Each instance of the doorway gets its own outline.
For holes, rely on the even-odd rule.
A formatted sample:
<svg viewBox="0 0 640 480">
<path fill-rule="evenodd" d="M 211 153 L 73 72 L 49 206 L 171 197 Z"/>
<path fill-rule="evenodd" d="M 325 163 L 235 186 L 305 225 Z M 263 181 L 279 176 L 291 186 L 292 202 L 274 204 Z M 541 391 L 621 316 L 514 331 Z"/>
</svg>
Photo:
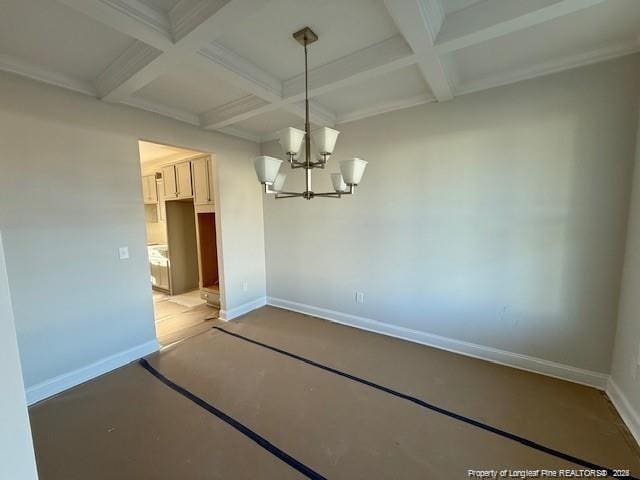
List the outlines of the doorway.
<svg viewBox="0 0 640 480">
<path fill-rule="evenodd" d="M 204 152 L 139 140 L 142 194 L 145 212 L 145 222 L 149 263 L 149 287 L 153 298 L 156 333 L 159 342 L 163 347 L 207 330 L 218 316 L 220 305 L 219 245 L 217 231 L 219 227 L 216 207 L 214 157 Z"/>
</svg>

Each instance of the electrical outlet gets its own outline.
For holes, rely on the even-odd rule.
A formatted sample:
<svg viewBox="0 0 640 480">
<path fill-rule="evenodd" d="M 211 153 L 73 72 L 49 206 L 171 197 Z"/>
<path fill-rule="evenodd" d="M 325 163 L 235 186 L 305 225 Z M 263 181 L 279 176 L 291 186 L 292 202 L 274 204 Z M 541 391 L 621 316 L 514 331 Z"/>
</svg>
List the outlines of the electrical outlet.
<svg viewBox="0 0 640 480">
<path fill-rule="evenodd" d="M 358 304 L 364 304 L 364 293 L 362 292 L 356 292 L 355 295 L 355 302 Z"/>
<path fill-rule="evenodd" d="M 249 282 L 245 281 L 243 283 L 243 291 L 246 292 L 248 291 L 248 283 Z"/>
<path fill-rule="evenodd" d="M 129 257 L 129 250 L 127 246 L 122 246 L 124 247 L 119 247 L 119 259 L 121 260 L 128 259 Z"/>
</svg>

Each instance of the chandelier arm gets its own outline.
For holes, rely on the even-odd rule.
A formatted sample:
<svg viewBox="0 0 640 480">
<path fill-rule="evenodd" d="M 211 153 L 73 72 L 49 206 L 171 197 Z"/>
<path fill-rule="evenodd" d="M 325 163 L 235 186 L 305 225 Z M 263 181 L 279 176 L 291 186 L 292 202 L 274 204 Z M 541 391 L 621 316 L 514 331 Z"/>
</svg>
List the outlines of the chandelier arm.
<svg viewBox="0 0 640 480">
<path fill-rule="evenodd" d="M 303 197 L 304 195 L 303 193 L 285 192 L 280 192 L 282 193 L 277 193 L 274 198 L 276 199 L 297 198 Z"/>
<path fill-rule="evenodd" d="M 332 192 L 327 192 L 323 193 L 314 193 L 314 199 L 315 197 L 328 198 L 335 198 L 340 199 L 343 194 L 344 193 Z"/>
</svg>

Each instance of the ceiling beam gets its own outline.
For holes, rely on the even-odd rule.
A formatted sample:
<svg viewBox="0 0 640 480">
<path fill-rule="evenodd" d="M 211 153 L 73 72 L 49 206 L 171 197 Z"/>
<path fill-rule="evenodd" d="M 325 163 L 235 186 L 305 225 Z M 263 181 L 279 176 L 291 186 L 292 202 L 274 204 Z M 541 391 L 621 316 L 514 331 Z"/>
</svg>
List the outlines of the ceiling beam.
<svg viewBox="0 0 640 480">
<path fill-rule="evenodd" d="M 94 19 L 118 31 L 143 42 L 161 51 L 170 48 L 173 43 L 168 16 L 156 11 L 139 1 L 133 0 L 57 0 L 61 3 Z"/>
<path fill-rule="evenodd" d="M 309 71 L 309 96 L 313 97 L 382 75 L 416 63 L 417 58 L 402 36 L 398 35 L 350 54 Z M 305 78 L 303 73 L 283 82 L 283 96 L 286 101 L 298 101 L 304 99 L 305 87 Z"/>
<path fill-rule="evenodd" d="M 439 33 L 435 47 L 439 53 L 451 52 L 474 45 L 527 28 L 603 3 L 609 0 L 517 0 L 485 0 L 446 17 Z"/>
<path fill-rule="evenodd" d="M 438 0 L 385 0 L 385 5 L 396 25 L 413 51 L 419 58 L 417 65 L 438 102 L 453 99 L 453 89 L 449 81 L 445 67 L 434 48 L 436 38 L 444 21 L 444 14 Z"/>
<path fill-rule="evenodd" d="M 402 37 L 398 35 L 309 71 L 309 98 L 310 98 L 382 75 L 416 63 L 417 58 Z M 303 106 L 289 106 L 304 100 L 304 74 L 292 78 L 282 83 L 282 96 L 280 100 L 267 103 L 247 99 L 243 99 L 215 108 L 201 116 L 203 127 L 216 129 L 239 122 L 260 114 L 279 109 L 284 109 L 303 116 Z M 236 72 L 239 76 L 233 82 L 251 81 L 255 89 L 256 84 L 265 83 L 255 74 L 247 75 L 252 69 L 242 66 L 240 61 L 224 62 L 228 71 Z M 329 126 L 335 122 L 335 116 L 315 102 L 310 101 L 311 118 L 316 124 Z M 255 90 L 245 87 L 248 91 L 262 98 L 266 98 Z M 206 54 L 214 63 L 224 63 L 218 58 L 211 58 L 210 52 Z M 205 55 L 205 48 L 199 53 Z"/>
<path fill-rule="evenodd" d="M 266 5 L 265 0 L 181 0 L 171 11 L 166 21 L 168 31 L 159 31 L 159 27 L 154 30 L 149 24 L 149 12 L 141 9 L 139 0 L 58 0 L 117 30 L 132 36 L 139 41 L 131 47 L 102 73 L 97 81 L 99 93 L 105 101 L 121 101 L 129 98 L 132 94 L 172 68 L 182 64 L 185 54 L 190 55 L 228 31 L 242 19 Z"/>
</svg>

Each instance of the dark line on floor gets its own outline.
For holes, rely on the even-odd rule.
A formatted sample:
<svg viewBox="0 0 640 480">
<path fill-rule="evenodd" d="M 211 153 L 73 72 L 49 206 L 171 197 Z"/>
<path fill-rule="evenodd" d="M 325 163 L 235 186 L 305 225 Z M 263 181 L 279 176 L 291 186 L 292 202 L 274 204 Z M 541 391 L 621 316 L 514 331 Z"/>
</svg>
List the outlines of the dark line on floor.
<svg viewBox="0 0 640 480">
<path fill-rule="evenodd" d="M 319 480 L 326 480 L 326 478 L 313 470 L 274 445 L 266 439 L 230 416 L 226 414 L 217 408 L 166 377 L 152 366 L 144 359 L 140 359 L 139 363 L 142 367 L 167 386 L 215 416 L 223 421 L 256 443 L 261 447 L 310 479 Z"/>
<path fill-rule="evenodd" d="M 607 468 L 556 450 L 512 433 L 504 431 L 498 428 L 429 403 L 417 398 L 353 375 L 322 364 L 301 356 L 227 330 L 217 326 L 213 328 L 226 334 L 300 361 L 310 365 L 398 397 L 440 414 L 476 427 L 516 442 L 528 447 L 590 469 L 606 471 L 608 476 L 614 477 L 614 469 Z M 640 480 L 636 477 L 630 476 L 620 476 L 614 478 L 623 478 L 633 480 Z"/>
</svg>

